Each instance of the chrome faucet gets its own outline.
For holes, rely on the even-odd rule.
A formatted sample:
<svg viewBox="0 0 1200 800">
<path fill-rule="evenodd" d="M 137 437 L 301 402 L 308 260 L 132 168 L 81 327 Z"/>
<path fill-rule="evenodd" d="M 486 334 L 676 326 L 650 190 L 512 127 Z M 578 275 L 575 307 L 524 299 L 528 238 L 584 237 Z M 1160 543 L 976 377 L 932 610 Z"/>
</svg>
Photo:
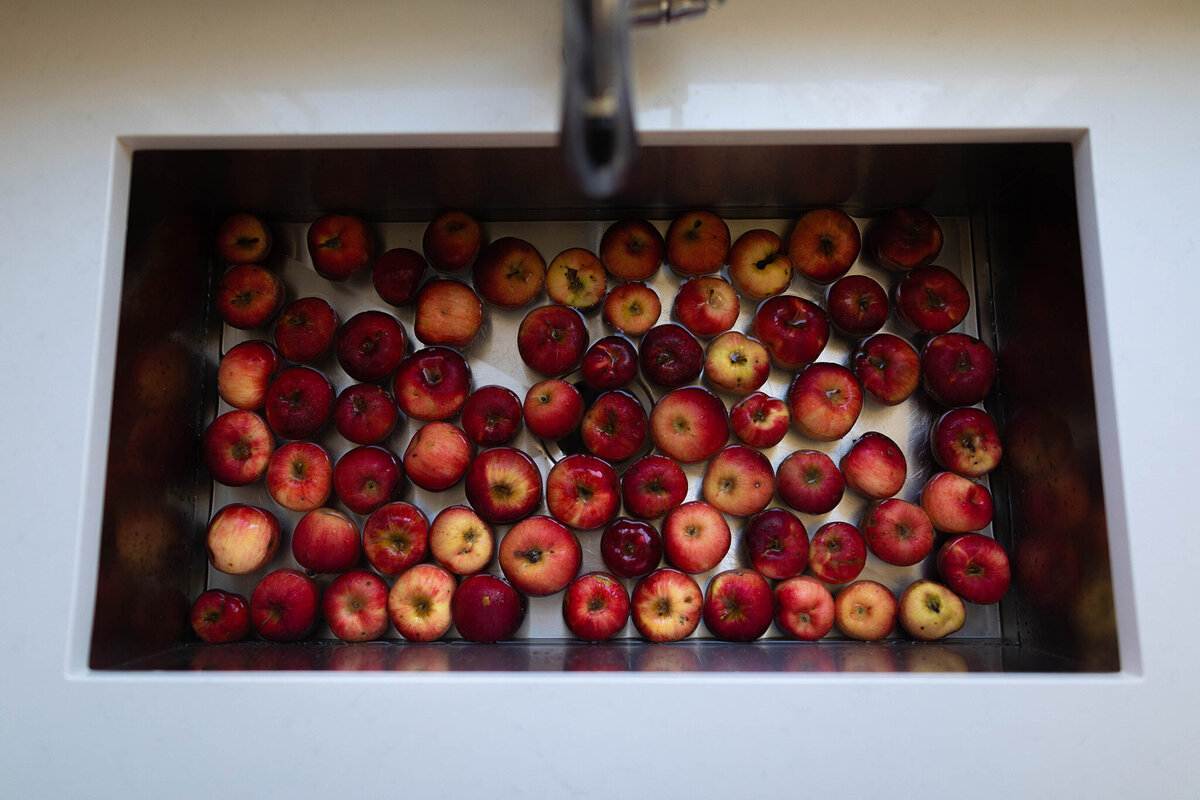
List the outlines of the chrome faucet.
<svg viewBox="0 0 1200 800">
<path fill-rule="evenodd" d="M 631 24 L 649 25 L 674 21 L 701 14 L 724 0 L 564 0 L 564 93 L 561 144 L 569 168 L 583 191 L 591 197 L 609 197 L 622 187 L 636 159 L 637 140 L 634 128 L 630 74 L 629 31 Z"/>
</svg>

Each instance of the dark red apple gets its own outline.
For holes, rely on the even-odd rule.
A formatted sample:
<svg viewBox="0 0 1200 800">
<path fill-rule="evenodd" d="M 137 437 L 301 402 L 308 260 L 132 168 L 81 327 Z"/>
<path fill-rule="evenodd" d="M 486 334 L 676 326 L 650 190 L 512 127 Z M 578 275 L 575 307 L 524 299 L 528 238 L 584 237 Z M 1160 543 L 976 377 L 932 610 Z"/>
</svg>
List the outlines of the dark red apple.
<svg viewBox="0 0 1200 800">
<path fill-rule="evenodd" d="M 706 591 L 703 612 L 703 619 L 708 630 L 716 637 L 723 640 L 744 642 L 756 640 L 765 633 L 774 616 L 774 596 L 770 585 L 763 576 L 753 570 L 735 569 L 719 573 L 710 580 Z"/>
<path fill-rule="evenodd" d="M 577 310 L 563 305 L 546 305 L 531 310 L 523 319 L 518 329 L 517 340 L 518 353 L 526 365 L 540 374 L 553 377 L 573 371 L 580 365 L 588 345 L 588 331 L 583 318 Z"/>
<path fill-rule="evenodd" d="M 372 269 L 372 279 L 374 288 L 381 299 L 394 306 L 405 306 L 412 302 L 428 267 L 425 259 L 416 251 L 405 248 L 395 248 L 383 253 L 376 261 Z"/>
<path fill-rule="evenodd" d="M 348 440 L 356 444 L 376 444 L 390 436 L 399 422 L 399 410 L 390 394 L 381 388 L 372 384 L 354 384 L 343 389 L 334 402 L 332 413 L 334 424 L 339 433 Z"/>
<path fill-rule="evenodd" d="M 830 321 L 835 330 L 851 338 L 861 338 L 876 333 L 886 322 L 890 308 L 887 293 L 879 283 L 866 275 L 851 275 L 842 278 L 833 283 L 826 292 L 826 306 Z"/>
<path fill-rule="evenodd" d="M 318 620 L 320 604 L 320 591 L 315 581 L 298 570 L 285 568 L 270 572 L 256 584 L 250 598 L 250 618 L 256 633 L 265 640 L 277 642 L 288 642 L 300 640 L 312 632 Z"/>
<path fill-rule="evenodd" d="M 790 414 L 786 405 L 781 399 L 769 396 L 762 392 L 754 392 L 739 401 L 731 407 L 729 416 L 731 429 L 747 445 L 762 449 L 768 449 L 779 443 L 787 433 L 790 422 Z"/>
<path fill-rule="evenodd" d="M 385 379 L 394 373 L 405 354 L 407 346 L 407 336 L 401 323 L 394 317 L 382 311 L 368 310 L 354 315 L 341 326 L 336 338 L 336 355 L 339 363 L 350 377 L 361 382 L 377 382 Z"/>
<path fill-rule="evenodd" d="M 342 214 L 328 214 L 319 218 L 310 225 L 307 235 L 308 250 L 316 273 L 329 280 L 341 282 L 353 278 L 366 270 L 374 254 L 374 238 L 370 229 L 364 220 L 354 215 Z"/>
<path fill-rule="evenodd" d="M 448 210 L 440 213 L 433 218 L 425 230 L 422 240 L 423 251 L 431 264 L 437 269 L 444 272 L 454 272 L 463 270 L 470 266 L 482 248 L 483 240 L 482 228 L 476 219 L 466 212 L 459 210 Z"/>
<path fill-rule="evenodd" d="M 324 374 L 310 367 L 293 367 L 282 372 L 272 383 L 268 389 L 265 402 L 266 419 L 272 430 L 283 439 L 309 439 L 325 428 L 331 417 L 335 398 L 332 384 Z"/>
<path fill-rule="evenodd" d="M 907 399 L 915 392 L 920 380 L 920 359 L 915 349 L 905 340 L 888 333 L 878 333 L 862 341 L 850 358 L 855 374 L 866 391 L 879 402 L 888 405 L 896 405 Z"/>
<path fill-rule="evenodd" d="M 814 361 L 824 349 L 829 337 L 829 323 L 827 315 L 817 304 L 795 295 L 779 295 L 763 301 L 755 312 L 751 327 L 751 334 L 766 346 L 775 365 L 784 370 L 796 370 Z"/>
<path fill-rule="evenodd" d="M 417 351 L 401 361 L 393 377 L 393 394 L 399 406 L 408 417 L 424 421 L 449 419 L 461 410 L 470 392 L 471 382 L 471 370 L 464 358 L 457 351 L 441 346 L 430 346 Z"/>
<path fill-rule="evenodd" d="M 968 602 L 979 604 L 990 604 L 998 602 L 1007 592 L 1011 576 L 1009 560 L 1004 548 L 993 539 L 978 533 L 965 533 L 949 540 L 942 545 L 937 556 L 937 570 L 951 590 Z"/>
<path fill-rule="evenodd" d="M 640 402 L 628 392 L 619 390 L 602 393 L 585 414 L 579 427 L 585 447 L 594 455 L 613 463 L 624 461 L 636 455 L 645 445 L 648 433 L 648 417 Z"/>
<path fill-rule="evenodd" d="M 400 461 L 390 450 L 376 445 L 365 445 L 350 450 L 339 458 L 334 467 L 333 478 L 334 489 L 341 502 L 355 514 L 369 514 L 395 497 L 403 486 L 404 474 Z"/>
<path fill-rule="evenodd" d="M 218 313 L 227 325 L 241 329 L 263 328 L 278 312 L 284 304 L 285 286 L 275 273 L 255 263 L 246 263 L 232 268 L 223 274 L 217 285 L 214 301 Z"/>
<path fill-rule="evenodd" d="M 810 514 L 826 514 L 840 503 L 844 493 L 845 483 L 842 475 L 831 458 L 823 452 L 812 450 L 799 450 L 790 454 L 779 464 L 776 481 L 780 497 L 791 507 L 800 512 Z"/>
<path fill-rule="evenodd" d="M 857 578 L 864 568 L 867 555 L 866 541 L 854 525 L 843 521 L 832 521 L 824 524 L 817 529 L 810 542 L 808 567 L 812 574 L 825 583 L 834 584 L 845 584 Z"/>
<path fill-rule="evenodd" d="M 979 339 L 960 333 L 944 333 L 931 338 L 920 351 L 922 385 L 926 393 L 937 402 L 949 407 L 970 406 L 982 402 L 990 390 L 995 376 L 996 359 L 992 349 Z"/>
<path fill-rule="evenodd" d="M 663 549 L 661 536 L 653 524 L 620 516 L 605 528 L 600 541 L 600 553 L 605 566 L 613 573 L 622 578 L 640 578 L 660 565 Z"/>
<path fill-rule="evenodd" d="M 941 266 L 926 266 L 911 270 L 897 285 L 895 291 L 895 309 L 897 318 L 905 324 L 923 333 L 938 334 L 948 332 L 964 320 L 970 306 L 970 298 L 966 288 L 956 275 Z"/>
<path fill-rule="evenodd" d="M 326 300 L 316 297 L 306 297 L 295 300 L 284 307 L 274 327 L 274 338 L 276 346 L 282 356 L 289 361 L 297 363 L 310 363 L 318 360 L 328 353 L 332 346 L 338 329 L 338 317 L 336 312 Z"/>
<path fill-rule="evenodd" d="M 506 580 L 490 574 L 477 574 L 468 577 L 461 583 L 451 599 L 451 613 L 454 625 L 463 639 L 474 642 L 495 642 L 511 638 L 520 626 L 525 617 L 525 599 Z"/>
<path fill-rule="evenodd" d="M 581 364 L 581 370 L 585 381 L 599 392 L 622 388 L 636 377 L 638 366 L 638 351 L 629 340 L 621 336 L 605 336 L 596 342 L 586 351 Z"/>
<path fill-rule="evenodd" d="M 933 216 L 923 209 L 912 207 L 901 207 L 888 212 L 874 222 L 870 230 L 868 239 L 875 259 L 880 265 L 892 270 L 905 271 L 931 263 L 941 251 L 943 240 L 942 229 Z"/>
<path fill-rule="evenodd" d="M 919 506 L 897 498 L 891 498 L 870 505 L 859 526 L 870 551 L 886 563 L 898 566 L 910 566 L 923 560 L 932 550 L 934 539 L 934 529 L 928 516 Z"/>
<path fill-rule="evenodd" d="M 644 519 L 655 519 L 682 503 L 688 490 L 687 477 L 678 463 L 663 455 L 651 454 L 638 459 L 623 474 L 621 480 L 622 499 L 628 512 Z"/>
<path fill-rule="evenodd" d="M 809 542 L 807 532 L 802 522 L 792 512 L 779 508 L 770 508 L 752 517 L 745 526 L 742 536 L 753 569 L 772 580 L 782 580 L 800 574 L 809 563 Z"/>
<path fill-rule="evenodd" d="M 640 344 L 640 363 L 643 374 L 653 383 L 664 388 L 675 388 L 691 382 L 700 375 L 704 360 L 704 351 L 698 341 L 682 326 L 669 323 L 651 328 L 643 337 Z"/>
<path fill-rule="evenodd" d="M 518 433 L 522 419 L 522 402 L 512 390 L 498 385 L 479 387 L 469 395 L 462 409 L 461 423 L 462 429 L 477 445 L 488 447 L 506 443 Z"/>
</svg>

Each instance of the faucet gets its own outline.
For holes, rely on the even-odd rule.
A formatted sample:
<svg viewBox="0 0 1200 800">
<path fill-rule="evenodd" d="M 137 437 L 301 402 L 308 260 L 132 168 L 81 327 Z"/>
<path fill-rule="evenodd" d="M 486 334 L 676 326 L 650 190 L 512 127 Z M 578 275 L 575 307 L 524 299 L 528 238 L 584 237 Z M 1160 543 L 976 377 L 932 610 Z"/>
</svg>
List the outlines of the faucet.
<svg viewBox="0 0 1200 800">
<path fill-rule="evenodd" d="M 634 124 L 630 82 L 629 29 L 631 24 L 648 25 L 671 22 L 702 14 L 722 0 L 564 0 L 564 93 L 561 144 L 568 167 L 582 190 L 591 197 L 610 197 L 622 187 L 636 160 L 637 140 Z"/>
</svg>

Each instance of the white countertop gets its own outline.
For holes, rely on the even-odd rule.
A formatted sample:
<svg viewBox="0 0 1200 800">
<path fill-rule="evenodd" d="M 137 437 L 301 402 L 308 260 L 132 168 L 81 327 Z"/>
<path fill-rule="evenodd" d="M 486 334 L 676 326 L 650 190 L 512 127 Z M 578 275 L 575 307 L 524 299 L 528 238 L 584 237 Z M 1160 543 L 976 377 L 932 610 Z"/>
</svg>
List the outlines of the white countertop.
<svg viewBox="0 0 1200 800">
<path fill-rule="evenodd" d="M 995 128 L 1087 130 L 1085 156 L 1092 160 L 1099 249 L 1089 253 L 1089 308 L 1108 317 L 1091 338 L 1108 356 L 1095 364 L 1101 417 L 1118 421 L 1101 435 L 1119 450 L 1124 469 L 1108 471 L 1113 536 L 1128 536 L 1137 637 L 1120 676 L 993 676 L 602 678 L 310 678 L 296 676 L 178 680 L 155 675 L 81 680 L 68 676 L 67 642 L 79 540 L 85 467 L 102 279 L 106 224 L 115 141 L 120 136 L 555 132 L 559 113 L 560 18 L 553 2 L 294 2 L 254 3 L 7 4 L 0 29 L 0 224 L 3 240 L 0 371 L 10 382 L 0 397 L 3 579 L 0 583 L 0 794 L 7 796 L 282 796 L 286 784 L 305 797 L 352 792 L 365 785 L 408 796 L 724 795 L 741 798 L 773 788 L 809 795 L 1180 797 L 1195 793 L 1199 657 L 1192 565 L 1200 562 L 1194 511 L 1196 404 L 1200 236 L 1193 188 L 1200 169 L 1200 11 L 1196 3 L 940 3 L 731 1 L 701 21 L 633 36 L 639 127 L 669 140 L 672 130 L 817 132 L 937 129 L 956 138 Z"/>
</svg>

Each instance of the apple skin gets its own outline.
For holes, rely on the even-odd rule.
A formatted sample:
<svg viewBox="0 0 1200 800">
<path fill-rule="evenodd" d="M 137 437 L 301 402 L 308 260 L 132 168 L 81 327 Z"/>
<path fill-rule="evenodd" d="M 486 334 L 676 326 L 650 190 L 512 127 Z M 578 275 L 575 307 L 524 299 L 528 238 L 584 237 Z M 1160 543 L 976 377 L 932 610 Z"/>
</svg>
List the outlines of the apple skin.
<svg viewBox="0 0 1200 800">
<path fill-rule="evenodd" d="M 339 323 L 338 315 L 328 301 L 318 297 L 304 297 L 291 302 L 284 307 L 275 324 L 273 333 L 276 348 L 286 360 L 296 363 L 312 363 L 324 357 L 333 346 Z"/>
<path fill-rule="evenodd" d="M 879 500 L 894 496 L 900 492 L 907 478 L 907 461 L 901 448 L 890 437 L 878 432 L 872 431 L 864 434 L 857 439 L 840 461 L 840 467 L 847 486 L 854 491 L 870 499 Z"/>
<path fill-rule="evenodd" d="M 520 626 L 525 616 L 525 598 L 505 580 L 491 574 L 474 574 L 465 579 L 455 592 L 451 600 L 451 613 L 454 624 L 463 639 L 474 642 L 496 642 L 511 638 Z"/>
<path fill-rule="evenodd" d="M 630 393 L 620 390 L 602 393 L 585 414 L 580 425 L 582 439 L 589 452 L 612 463 L 619 463 L 632 457 L 644 448 L 648 434 L 648 417 L 640 402 Z"/>
<path fill-rule="evenodd" d="M 665 518 L 662 531 L 665 555 L 668 562 L 677 568 L 691 574 L 703 573 L 716 567 L 727 554 L 731 544 L 732 536 L 727 522 L 716 508 L 704 501 L 691 501 L 672 509 Z"/>
<path fill-rule="evenodd" d="M 602 237 L 599 248 L 599 257 L 608 273 L 619 281 L 643 281 L 653 276 L 660 268 L 665 252 L 665 243 L 662 236 L 654 226 L 644 219 L 626 218 L 613 223 L 608 227 Z"/>
<path fill-rule="evenodd" d="M 425 345 L 444 345 L 465 350 L 474 340 L 484 321 L 483 305 L 479 297 L 471 287 L 457 281 L 446 279 L 436 279 L 423 284 L 417 296 L 414 333 Z"/>
<path fill-rule="evenodd" d="M 526 428 L 537 437 L 550 440 L 561 439 L 574 431 L 581 421 L 585 410 L 581 393 L 573 385 L 558 379 L 547 379 L 535 383 L 527 392 L 522 410 Z"/>
<path fill-rule="evenodd" d="M 762 392 L 754 392 L 741 399 L 731 407 L 729 414 L 730 426 L 736 436 L 749 446 L 764 449 L 773 447 L 781 441 L 787 433 L 790 423 L 790 414 L 786 405 L 781 399 L 769 396 Z"/>
<path fill-rule="evenodd" d="M 681 504 L 686 496 L 688 489 L 688 478 L 677 462 L 663 455 L 651 454 L 638 459 L 626 469 L 621 478 L 621 494 L 626 509 L 630 514 L 643 519 L 655 519 Z"/>
<path fill-rule="evenodd" d="M 920 579 L 909 585 L 900 595 L 898 615 L 901 627 L 913 638 L 922 641 L 932 641 L 939 640 L 961 629 L 966 620 L 966 610 L 963 601 L 947 587 L 929 579 Z"/>
<path fill-rule="evenodd" d="M 520 323 L 517 338 L 518 352 L 523 362 L 534 371 L 548 377 L 556 377 L 571 372 L 579 366 L 587 349 L 589 336 L 584 319 L 577 310 L 564 305 L 546 305 L 531 310 Z"/>
<path fill-rule="evenodd" d="M 650 329 L 641 339 L 639 359 L 643 375 L 654 384 L 666 388 L 676 388 L 692 382 L 700 375 L 704 361 L 704 350 L 697 340 L 683 326 L 667 323 Z"/>
<path fill-rule="evenodd" d="M 704 595 L 696 581 L 690 576 L 676 569 L 662 568 L 651 573 L 638 582 L 631 596 L 631 617 L 640 635 L 645 639 L 652 642 L 679 641 L 691 635 L 697 628 L 701 620 L 704 602 Z"/>
<path fill-rule="evenodd" d="M 253 329 L 265 326 L 282 308 L 285 297 L 285 288 L 281 279 L 273 272 L 257 264 L 248 263 L 235 266 L 223 274 L 217 285 L 214 298 L 215 307 L 224 322 L 232 327 L 240 329 Z"/>
<path fill-rule="evenodd" d="M 787 243 L 787 253 L 798 272 L 817 284 L 824 285 L 831 283 L 847 273 L 857 258 L 861 247 L 861 235 L 855 222 L 842 211 L 830 208 L 822 208 L 807 212 L 799 218 L 789 235 Z"/>
<path fill-rule="evenodd" d="M 194 632 L 203 642 L 215 644 L 239 641 L 247 635 L 250 629 L 249 606 L 247 599 L 238 594 L 218 589 L 210 589 L 200 594 L 190 608 L 190 623 Z"/>
<path fill-rule="evenodd" d="M 430 527 L 428 543 L 430 553 L 440 565 L 456 575 L 469 575 L 481 571 L 490 563 L 495 547 L 494 535 L 490 526 L 471 509 L 465 506 L 450 506 L 439 512 L 435 517 Z"/>
<path fill-rule="evenodd" d="M 784 580 L 800 574 L 809 563 L 809 542 L 807 532 L 802 522 L 792 512 L 779 508 L 771 508 L 760 512 L 748 521 L 743 531 L 742 537 L 753 569 L 767 578 L 774 580 Z"/>
<path fill-rule="evenodd" d="M 590 386 L 599 391 L 606 391 L 623 388 L 636 377 L 638 368 L 638 351 L 629 340 L 621 336 L 614 335 L 604 337 L 595 342 L 585 353 L 580 366 L 584 379 Z"/>
<path fill-rule="evenodd" d="M 452 209 L 441 212 L 430 221 L 423 234 L 422 246 L 425 256 L 436 269 L 443 272 L 456 272 L 469 268 L 483 247 L 483 233 L 479 222 L 465 211 Z"/>
<path fill-rule="evenodd" d="M 949 407 L 970 406 L 982 402 L 990 390 L 994 380 L 996 369 L 996 358 L 990 347 L 978 339 L 961 333 L 945 333 L 930 338 L 922 348 L 920 353 L 922 385 L 927 395 L 942 405 Z"/>
<path fill-rule="evenodd" d="M 970 478 L 978 478 L 994 469 L 1001 459 L 1003 451 L 994 420 L 985 411 L 975 408 L 956 408 L 943 413 L 933 424 L 930 434 L 930 443 L 935 460 L 945 469 Z"/>
<path fill-rule="evenodd" d="M 741 295 L 758 301 L 781 293 L 787 289 L 791 282 L 793 271 L 793 261 L 783 251 L 781 238 L 772 231 L 764 229 L 753 229 L 745 232 L 733 243 L 729 256 L 729 275 L 731 281 Z"/>
<path fill-rule="evenodd" d="M 718 215 L 705 210 L 693 210 L 676 217 L 669 226 L 665 239 L 667 262 L 675 272 L 685 277 L 704 275 L 716 272 L 725 264 L 731 248 L 731 236 L 727 225 Z"/>
<path fill-rule="evenodd" d="M 298 570 L 287 568 L 281 568 L 265 575 L 255 586 L 250 596 L 250 613 L 251 623 L 256 633 L 264 640 L 275 642 L 291 642 L 306 638 L 315 628 L 319 617 L 320 605 L 320 589 L 314 580 Z"/>
<path fill-rule="evenodd" d="M 485 247 L 475 261 L 473 268 L 473 286 L 482 298 L 493 305 L 507 309 L 520 308 L 540 296 L 545 283 L 546 271 L 546 261 L 532 244 L 514 237 L 503 237 L 492 242 Z"/>
<path fill-rule="evenodd" d="M 254 573 L 264 568 L 277 552 L 281 536 L 280 524 L 275 515 L 265 509 L 235 502 L 224 507 L 214 515 L 207 528 L 205 545 L 208 558 L 213 567 L 226 574 L 241 575 Z"/>
<path fill-rule="evenodd" d="M 886 405 L 896 405 L 908 399 L 916 390 L 920 381 L 920 358 L 916 350 L 907 342 L 899 337 L 886 333 L 877 333 L 861 341 L 851 357 L 854 372 L 865 390 L 877 401 Z"/>
<path fill-rule="evenodd" d="M 477 389 L 469 395 L 462 409 L 461 422 L 462 430 L 478 445 L 485 447 L 503 444 L 511 440 L 519 431 L 522 419 L 522 402 L 511 389 L 496 385 L 489 385 Z"/>
<path fill-rule="evenodd" d="M 658 323 L 662 311 L 661 302 L 656 292 L 644 283 L 634 282 L 619 285 L 610 291 L 603 302 L 602 317 L 604 322 L 621 332 L 631 336 L 641 336 Z"/>
<path fill-rule="evenodd" d="M 890 498 L 872 504 L 865 513 L 859 527 L 870 551 L 886 563 L 898 566 L 911 566 L 923 560 L 932 550 L 934 539 L 934 529 L 929 517 L 919 506 L 897 498 Z"/>
<path fill-rule="evenodd" d="M 751 335 L 764 344 L 768 350 L 775 365 L 783 370 L 797 370 L 816 360 L 827 344 L 830 332 L 828 318 L 825 312 L 819 305 L 799 296 L 787 294 L 769 298 L 761 303 L 755 313 L 751 325 Z"/>
<path fill-rule="evenodd" d="M 897 319 L 910 327 L 923 333 L 936 334 L 946 333 L 965 319 L 970 306 L 970 297 L 961 280 L 947 269 L 939 266 L 924 266 L 912 270 L 897 284 L 894 294 L 894 306 Z"/>
<path fill-rule="evenodd" d="M 414 434 L 403 454 L 403 464 L 406 475 L 416 485 L 429 491 L 442 491 L 451 487 L 463 478 L 474 455 L 474 448 L 470 440 L 463 431 L 451 423 L 443 421 L 434 421 L 425 424 Z"/>
<path fill-rule="evenodd" d="M 758 450 L 737 444 L 724 448 L 710 460 L 702 481 L 702 494 L 706 502 L 726 514 L 738 517 L 749 517 L 765 509 L 775 494 L 775 475 L 769 460 Z"/>
<path fill-rule="evenodd" d="M 769 351 L 762 343 L 737 331 L 728 331 L 721 334 L 710 343 L 706 352 L 703 373 L 707 381 L 716 388 L 733 394 L 744 395 L 758 390 L 769 378 L 771 366 Z"/>
<path fill-rule="evenodd" d="M 398 501 L 383 505 L 368 516 L 362 528 L 362 548 L 368 562 L 375 570 L 384 575 L 399 575 L 424 558 L 428 550 L 429 522 L 424 512 L 410 503 Z"/>
<path fill-rule="evenodd" d="M 906 271 L 931 263 L 941 251 L 943 240 L 942 229 L 933 216 L 922 209 L 911 207 L 901 207 L 888 212 L 875 221 L 870 230 L 868 239 L 875 261 L 885 268 L 898 271 Z"/>
<path fill-rule="evenodd" d="M 605 566 L 614 574 L 622 578 L 640 578 L 659 566 L 663 550 L 662 539 L 657 529 L 649 522 L 620 517 L 611 522 L 605 529 L 601 537 L 599 549 Z"/>
<path fill-rule="evenodd" d="M 565 525 L 545 515 L 534 515 L 515 524 L 502 538 L 498 551 L 498 561 L 504 575 L 515 588 L 526 595 L 536 597 L 547 596 L 563 590 L 577 575 L 582 559 L 582 550 L 576 537 Z"/>
<path fill-rule="evenodd" d="M 405 475 L 399 459 L 388 449 L 375 445 L 363 445 L 350 450 L 337 459 L 333 472 L 334 489 L 341 502 L 351 511 L 358 514 L 369 514 L 394 498 L 403 487 Z"/>
<path fill-rule="evenodd" d="M 363 273 L 369 265 L 374 255 L 375 245 L 371 230 L 364 220 L 354 215 L 342 214 L 325 214 L 310 225 L 306 237 L 309 254 L 316 272 L 327 280 L 338 282 L 346 281 Z"/>
<path fill-rule="evenodd" d="M 236 213 L 224 219 L 218 227 L 214 238 L 215 242 L 214 248 L 218 259 L 227 264 L 248 264 L 261 263 L 269 255 L 272 244 L 272 235 L 270 229 L 260 217 L 249 213 Z"/>
<path fill-rule="evenodd" d="M 878 332 L 886 322 L 890 307 L 887 293 L 879 283 L 866 275 L 850 275 L 839 279 L 829 286 L 826 293 L 826 308 L 831 324 L 836 331 L 851 338 L 862 338 Z"/>
<path fill-rule="evenodd" d="M 558 254 L 548 266 L 545 280 L 547 293 L 552 302 L 584 310 L 589 310 L 599 305 L 604 298 L 607 288 L 607 274 L 599 258 L 585 248 L 570 248 Z"/>
<path fill-rule="evenodd" d="M 674 317 L 695 336 L 705 338 L 711 337 L 731 329 L 740 315 L 740 303 L 736 289 L 730 283 L 719 277 L 703 276 L 685 281 L 677 291 L 673 306 Z"/>
<path fill-rule="evenodd" d="M 546 478 L 546 502 L 551 515 L 565 524 L 583 530 L 591 530 L 608 524 L 616 515 L 620 507 L 619 479 L 614 469 L 605 460 L 588 455 L 578 454 L 566 457 L 552 467 Z"/>
<path fill-rule="evenodd" d="M 313 442 L 302 441 L 286 443 L 274 452 L 268 465 L 265 480 L 267 489 L 273 500 L 287 510 L 305 512 L 324 506 L 333 492 L 333 463 L 326 449 Z"/>
<path fill-rule="evenodd" d="M 898 604 L 896 598 L 886 586 L 873 580 L 858 580 L 844 587 L 835 598 L 835 624 L 842 633 L 848 637 L 863 641 L 876 641 L 887 637 L 895 628 L 898 612 Z"/>
<path fill-rule="evenodd" d="M 201 450 L 206 467 L 214 480 L 228 486 L 243 486 L 251 484 L 260 479 L 267 470 L 274 449 L 274 439 L 266 422 L 253 411 L 235 410 L 219 415 L 207 427 L 201 439 Z"/>
<path fill-rule="evenodd" d="M 932 476 L 922 489 L 920 504 L 937 530 L 954 534 L 981 530 L 992 521 L 994 509 L 992 496 L 987 487 L 951 472 L 941 472 Z"/>
<path fill-rule="evenodd" d="M 451 626 L 451 599 L 457 587 L 457 582 L 451 573 L 439 566 L 432 564 L 416 564 L 401 574 L 393 584 L 389 592 L 387 606 L 389 619 L 399 634 L 407 640 L 415 642 L 429 642 L 438 640 L 446 634 Z"/>
<path fill-rule="evenodd" d="M 810 576 L 804 575 L 787 578 L 774 587 L 775 621 L 777 628 L 791 637 L 803 641 L 818 641 L 829 633 L 834 626 L 835 612 L 834 599 L 828 588 L 820 581 Z"/>
<path fill-rule="evenodd" d="M 350 377 L 359 382 L 375 382 L 384 380 L 393 374 L 404 356 L 407 348 L 407 336 L 401 323 L 393 316 L 383 311 L 369 310 L 358 313 L 344 322 L 338 332 L 335 341 L 335 350 L 338 362 Z"/>
<path fill-rule="evenodd" d="M 408 417 L 423 421 L 442 420 L 451 418 L 462 409 L 471 390 L 471 370 L 464 358 L 457 351 L 441 346 L 430 346 L 417 351 L 402 360 L 393 377 L 393 394 L 399 407 Z"/>
<path fill-rule="evenodd" d="M 379 297 L 388 304 L 399 307 L 408 305 L 416 296 L 418 288 L 428 269 L 427 261 L 416 251 L 405 248 L 394 248 L 383 253 L 376 261 L 372 268 L 372 283 Z"/>
<path fill-rule="evenodd" d="M 802 513 L 818 515 L 832 511 L 841 501 L 844 495 L 845 481 L 837 466 L 827 454 L 814 450 L 799 450 L 790 454 L 780 463 L 777 471 L 776 482 L 781 499 L 792 508 Z"/>
<path fill-rule="evenodd" d="M 996 603 L 1006 594 L 1011 580 L 1011 571 L 1008 557 L 1003 547 L 993 539 L 978 533 L 964 533 L 945 542 L 939 549 L 936 560 L 938 573 L 950 589 L 964 600 L 976 604 L 984 605 Z"/>
<path fill-rule="evenodd" d="M 392 434 L 399 422 L 399 410 L 390 394 L 381 388 L 372 384 L 361 383 L 346 387 L 336 397 L 332 411 L 333 422 L 338 432 L 346 439 L 356 444 L 378 444 Z"/>
<path fill-rule="evenodd" d="M 337 639 L 349 642 L 362 642 L 376 640 L 387 631 L 389 623 L 387 604 L 389 589 L 386 583 L 375 573 L 359 569 L 337 575 L 324 592 L 321 599 L 322 614 Z"/>
<path fill-rule="evenodd" d="M 293 556 L 298 564 L 306 570 L 321 573 L 342 573 L 356 566 L 361 555 L 360 533 L 358 527 L 350 517 L 338 510 L 325 507 L 306 513 L 294 527 L 291 544 Z"/>
<path fill-rule="evenodd" d="M 714 393 L 699 387 L 689 386 L 672 390 L 658 400 L 650 414 L 650 430 L 655 446 L 665 455 L 682 463 L 696 463 L 706 460 L 717 453 L 727 442 L 729 435 L 729 424 L 724 404 Z"/>
<path fill-rule="evenodd" d="M 867 546 L 864 538 L 854 525 L 843 521 L 834 521 L 823 524 L 815 531 L 809 545 L 808 569 L 821 581 L 831 584 L 845 584 L 857 578 L 864 568 L 867 555 Z"/>
<path fill-rule="evenodd" d="M 774 596 L 770 585 L 764 577 L 753 570 L 735 569 L 721 572 L 711 578 L 707 586 L 703 609 L 703 619 L 706 627 L 715 637 L 727 641 L 747 642 L 756 640 L 766 632 L 774 616 Z"/>
<path fill-rule="evenodd" d="M 466 497 L 472 508 L 484 519 L 493 524 L 511 523 L 528 516 L 542 500 L 542 476 L 535 462 L 526 453 L 511 447 L 501 446 L 486 450 L 477 455 L 468 468 L 465 480 Z"/>
<path fill-rule="evenodd" d="M 602 572 L 591 572 L 577 577 L 568 587 L 563 599 L 563 618 L 572 634 L 585 641 L 598 642 L 609 640 L 624 628 L 629 618 L 631 605 L 629 596 L 624 586 L 612 576 Z"/>
<path fill-rule="evenodd" d="M 272 430 L 282 438 L 291 440 L 310 439 L 325 428 L 330 421 L 335 398 L 333 386 L 324 374 L 310 367 L 300 366 L 283 370 L 268 388 L 264 408 L 267 422 Z"/>
</svg>

